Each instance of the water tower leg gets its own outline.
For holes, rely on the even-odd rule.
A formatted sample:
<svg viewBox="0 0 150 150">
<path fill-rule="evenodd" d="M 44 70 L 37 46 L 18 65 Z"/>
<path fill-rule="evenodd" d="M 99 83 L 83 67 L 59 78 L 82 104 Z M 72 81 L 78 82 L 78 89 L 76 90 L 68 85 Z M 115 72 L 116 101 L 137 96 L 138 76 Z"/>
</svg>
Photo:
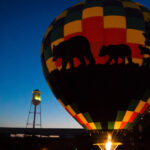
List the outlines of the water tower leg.
<svg viewBox="0 0 150 150">
<path fill-rule="evenodd" d="M 36 104 L 34 108 L 34 113 L 33 124 L 33 128 L 35 128 L 36 116 Z"/>
<path fill-rule="evenodd" d="M 26 127 L 27 128 L 29 124 L 29 119 L 31 111 L 32 105 L 32 103 L 31 103 L 29 111 L 27 120 Z"/>
<path fill-rule="evenodd" d="M 40 104 L 40 129 L 42 125 L 41 114 L 41 102 Z"/>
</svg>

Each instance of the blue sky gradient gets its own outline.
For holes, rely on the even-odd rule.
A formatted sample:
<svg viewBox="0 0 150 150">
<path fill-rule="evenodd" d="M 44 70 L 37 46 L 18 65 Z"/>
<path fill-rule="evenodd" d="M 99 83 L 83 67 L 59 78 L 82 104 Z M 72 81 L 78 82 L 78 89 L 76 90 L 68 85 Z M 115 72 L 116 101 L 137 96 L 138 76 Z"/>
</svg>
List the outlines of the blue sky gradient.
<svg viewBox="0 0 150 150">
<path fill-rule="evenodd" d="M 44 77 L 41 66 L 40 51 L 42 39 L 49 25 L 53 20 L 57 16 L 64 10 L 69 7 L 81 1 L 81 0 L 40 0 L 0 0 L 0 16 L 1 20 L 0 27 L 0 69 L 1 67 L 0 76 L 0 127 L 25 127 L 29 110 L 30 105 L 32 96 L 32 90 L 39 89 L 42 93 L 42 127 L 53 128 L 82 128 L 62 107 L 57 101 L 55 97 L 49 88 Z M 140 3 L 149 8 L 150 8 L 150 0 L 136 0 Z"/>
</svg>

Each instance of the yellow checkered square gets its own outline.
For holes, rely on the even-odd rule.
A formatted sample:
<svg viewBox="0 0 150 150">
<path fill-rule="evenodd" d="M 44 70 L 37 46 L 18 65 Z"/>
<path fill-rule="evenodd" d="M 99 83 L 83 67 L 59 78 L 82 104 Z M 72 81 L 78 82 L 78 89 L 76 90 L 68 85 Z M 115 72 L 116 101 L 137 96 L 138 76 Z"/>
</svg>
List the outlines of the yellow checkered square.
<svg viewBox="0 0 150 150">
<path fill-rule="evenodd" d="M 104 16 L 104 28 L 124 28 L 125 30 L 126 26 L 126 18 L 123 16 Z"/>
<path fill-rule="evenodd" d="M 130 43 L 134 43 L 144 45 L 145 43 L 145 37 L 143 35 L 143 31 L 134 29 L 127 29 L 127 42 Z"/>
<path fill-rule="evenodd" d="M 83 10 L 82 19 L 89 18 L 90 17 L 103 16 L 103 8 L 101 7 L 90 7 L 92 8 L 87 8 Z"/>
<path fill-rule="evenodd" d="M 81 20 L 78 20 L 71 22 L 64 25 L 64 36 L 66 36 L 74 33 L 81 32 L 82 31 L 82 27 Z"/>
</svg>

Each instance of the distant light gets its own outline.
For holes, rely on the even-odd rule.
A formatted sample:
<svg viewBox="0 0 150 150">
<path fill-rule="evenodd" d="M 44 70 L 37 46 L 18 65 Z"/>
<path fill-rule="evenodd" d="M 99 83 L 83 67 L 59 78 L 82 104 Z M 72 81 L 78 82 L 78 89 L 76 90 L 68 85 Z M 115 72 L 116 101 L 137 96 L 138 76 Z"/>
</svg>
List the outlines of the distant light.
<svg viewBox="0 0 150 150">
<path fill-rule="evenodd" d="M 24 136 L 24 134 L 16 134 L 16 138 L 17 137 L 23 138 Z"/>
<path fill-rule="evenodd" d="M 48 138 L 48 136 L 41 135 L 41 138 Z"/>
<path fill-rule="evenodd" d="M 34 135 L 39 138 L 42 136 L 40 135 Z"/>
<path fill-rule="evenodd" d="M 50 138 L 60 138 L 60 136 L 58 135 L 49 135 Z"/>
<path fill-rule="evenodd" d="M 10 134 L 10 137 L 14 137 L 12 138 L 16 137 L 23 138 L 24 136 L 24 134 Z"/>
<path fill-rule="evenodd" d="M 10 134 L 10 138 L 11 137 L 13 138 L 17 136 L 14 134 Z"/>
</svg>

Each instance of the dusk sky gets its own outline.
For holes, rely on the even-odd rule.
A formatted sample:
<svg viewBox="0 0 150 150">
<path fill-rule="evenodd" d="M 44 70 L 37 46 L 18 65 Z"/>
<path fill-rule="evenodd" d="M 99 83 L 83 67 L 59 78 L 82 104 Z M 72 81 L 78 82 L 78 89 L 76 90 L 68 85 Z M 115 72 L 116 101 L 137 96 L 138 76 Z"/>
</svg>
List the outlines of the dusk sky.
<svg viewBox="0 0 150 150">
<path fill-rule="evenodd" d="M 41 64 L 40 51 L 41 47 L 42 39 L 49 25 L 53 20 L 56 17 L 64 10 L 69 7 L 81 1 L 81 0 L 19 0 L 0 0 L 0 17 L 1 21 L 0 26 L 0 69 L 1 67 L 0 76 L 0 127 L 26 127 L 27 118 L 29 110 L 32 97 L 32 90 L 39 89 L 42 93 L 41 97 L 42 99 L 41 107 L 42 105 L 42 127 L 53 128 L 81 128 L 81 126 L 64 110 L 50 90 L 47 84 L 42 71 Z M 150 0 L 135 0 L 138 2 L 149 8 L 150 8 Z"/>
</svg>

